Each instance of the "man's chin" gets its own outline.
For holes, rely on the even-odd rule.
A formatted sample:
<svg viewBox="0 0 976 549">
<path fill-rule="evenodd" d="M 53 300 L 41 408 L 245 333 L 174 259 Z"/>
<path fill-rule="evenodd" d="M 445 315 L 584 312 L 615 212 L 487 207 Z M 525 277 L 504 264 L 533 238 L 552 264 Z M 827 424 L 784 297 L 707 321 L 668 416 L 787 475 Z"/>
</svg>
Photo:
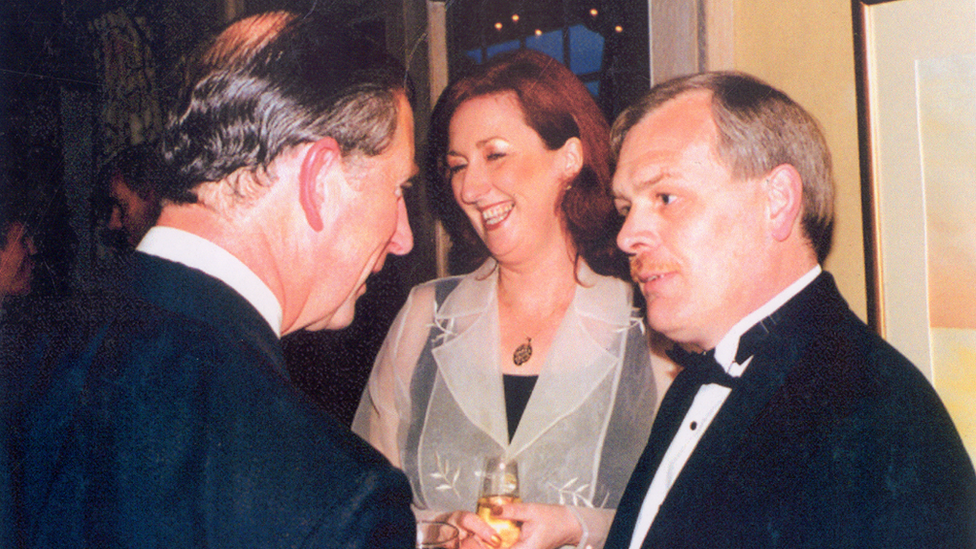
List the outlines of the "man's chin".
<svg viewBox="0 0 976 549">
<path fill-rule="evenodd" d="M 355 314 L 355 298 L 349 302 L 343 304 L 330 318 L 323 322 L 320 329 L 335 330 L 340 330 L 346 328 L 352 324 Z"/>
<path fill-rule="evenodd" d="M 662 303 L 655 303 L 653 295 L 650 297 L 645 297 L 647 305 L 646 316 L 647 325 L 653 330 L 666 336 L 673 340 L 674 331 L 679 331 L 679 327 L 675 321 L 676 317 L 674 312 L 670 310 L 666 310 Z"/>
</svg>

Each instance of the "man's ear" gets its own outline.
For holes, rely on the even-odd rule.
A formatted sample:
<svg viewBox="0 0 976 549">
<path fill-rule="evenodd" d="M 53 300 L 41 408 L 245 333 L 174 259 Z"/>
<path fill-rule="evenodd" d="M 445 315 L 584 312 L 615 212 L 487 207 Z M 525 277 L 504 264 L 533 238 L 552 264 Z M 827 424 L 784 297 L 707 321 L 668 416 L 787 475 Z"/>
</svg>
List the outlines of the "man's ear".
<svg viewBox="0 0 976 549">
<path fill-rule="evenodd" d="M 781 164 L 768 173 L 765 178 L 765 185 L 769 208 L 769 219 L 771 223 L 772 235 L 778 241 L 785 241 L 792 232 L 795 224 L 802 211 L 803 199 L 802 179 L 796 168 L 789 164 Z"/>
<path fill-rule="evenodd" d="M 314 231 L 321 231 L 324 227 L 321 215 L 321 209 L 327 198 L 326 176 L 332 169 L 342 170 L 342 150 L 334 138 L 328 137 L 315 141 L 305 153 L 299 174 L 299 197 L 307 222 Z"/>
<path fill-rule="evenodd" d="M 563 145 L 560 149 L 564 163 L 563 168 L 563 173 L 567 180 L 572 180 L 577 176 L 582 168 L 584 155 L 581 140 L 576 137 L 570 137 Z"/>
</svg>

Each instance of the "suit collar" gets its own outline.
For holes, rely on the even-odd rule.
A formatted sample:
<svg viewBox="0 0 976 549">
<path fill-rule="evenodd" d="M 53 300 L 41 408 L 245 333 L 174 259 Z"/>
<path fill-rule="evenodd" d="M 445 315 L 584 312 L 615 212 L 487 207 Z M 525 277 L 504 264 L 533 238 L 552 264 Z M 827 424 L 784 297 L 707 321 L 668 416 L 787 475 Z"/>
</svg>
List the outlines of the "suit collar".
<svg viewBox="0 0 976 549">
<path fill-rule="evenodd" d="M 223 282 L 196 269 L 171 261 L 136 251 L 132 258 L 130 283 L 137 294 L 162 308 L 210 326 L 216 331 L 224 333 L 228 338 L 248 343 L 260 356 L 264 356 L 284 378 L 288 378 L 279 339 L 266 320 L 244 297 Z"/>
<path fill-rule="evenodd" d="M 137 248 L 141 252 L 179 263 L 201 271 L 231 287 L 248 301 L 266 320 L 279 338 L 283 315 L 281 306 L 271 289 L 251 269 L 235 256 L 211 241 L 186 231 L 170 227 L 157 226 L 150 229 Z"/>
<path fill-rule="evenodd" d="M 731 374 L 736 377 L 742 373 L 731 367 L 736 360 L 739 342 L 743 335 L 758 324 L 761 329 L 768 332 L 769 327 L 765 325 L 769 322 L 769 317 L 781 309 L 787 302 L 798 294 L 818 277 L 822 271 L 821 266 L 817 265 L 795 281 L 755 311 L 746 316 L 734 325 L 718 344 L 715 349 L 715 360 Z"/>
</svg>

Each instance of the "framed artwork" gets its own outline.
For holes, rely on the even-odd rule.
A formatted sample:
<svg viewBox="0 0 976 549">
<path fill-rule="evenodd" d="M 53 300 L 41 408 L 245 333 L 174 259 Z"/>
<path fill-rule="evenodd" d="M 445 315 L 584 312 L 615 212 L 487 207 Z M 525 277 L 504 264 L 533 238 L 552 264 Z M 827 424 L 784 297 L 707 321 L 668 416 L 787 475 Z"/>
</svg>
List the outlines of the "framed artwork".
<svg viewBox="0 0 976 549">
<path fill-rule="evenodd" d="M 976 0 L 854 0 L 854 28 L 857 33 L 863 182 L 869 279 L 870 321 L 887 340 L 910 358 L 933 383 L 957 425 L 971 456 L 976 457 Z"/>
</svg>

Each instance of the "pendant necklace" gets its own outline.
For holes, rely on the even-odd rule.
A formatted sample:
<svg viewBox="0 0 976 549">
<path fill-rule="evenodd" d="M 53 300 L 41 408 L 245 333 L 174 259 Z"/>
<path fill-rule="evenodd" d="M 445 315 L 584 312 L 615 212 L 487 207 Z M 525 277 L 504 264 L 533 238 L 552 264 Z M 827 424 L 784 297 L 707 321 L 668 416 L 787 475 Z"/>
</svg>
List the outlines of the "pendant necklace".
<svg viewBox="0 0 976 549">
<path fill-rule="evenodd" d="M 519 367 L 528 361 L 531 357 L 532 353 L 531 338 L 527 336 L 527 341 L 516 348 L 513 354 L 512 360 L 515 366 Z"/>
</svg>

